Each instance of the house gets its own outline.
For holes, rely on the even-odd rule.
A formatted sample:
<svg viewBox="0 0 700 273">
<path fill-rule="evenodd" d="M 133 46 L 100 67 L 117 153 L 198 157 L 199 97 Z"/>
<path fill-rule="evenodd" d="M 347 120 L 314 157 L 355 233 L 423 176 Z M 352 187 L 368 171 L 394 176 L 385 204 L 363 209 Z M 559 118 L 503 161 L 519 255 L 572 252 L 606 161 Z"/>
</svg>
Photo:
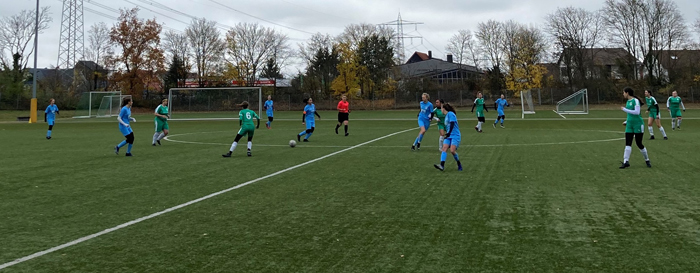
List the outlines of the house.
<svg viewBox="0 0 700 273">
<path fill-rule="evenodd" d="M 654 67 L 653 72 L 655 77 L 659 77 L 667 81 L 673 78 L 681 77 L 685 74 L 694 75 L 700 74 L 700 50 L 666 50 L 662 51 L 651 51 L 650 54 L 652 57 L 652 63 Z"/>
<path fill-rule="evenodd" d="M 569 74 L 574 75 L 580 71 L 585 71 L 585 78 L 590 79 L 608 79 L 619 80 L 637 75 L 641 66 L 634 56 L 626 50 L 622 48 L 588 48 L 579 50 L 566 49 L 561 53 L 558 61 L 560 78 L 562 82 L 569 83 Z M 577 68 L 581 66 L 586 67 L 582 70 Z"/>
<path fill-rule="evenodd" d="M 432 57 L 432 52 L 428 50 L 428 53 L 416 52 L 410 57 L 406 63 L 398 66 L 402 79 L 419 78 L 429 78 L 433 79 L 439 83 L 445 83 L 475 78 L 483 74 L 483 72 L 473 66 L 453 62 L 453 56 L 448 53 L 446 60 Z"/>
</svg>

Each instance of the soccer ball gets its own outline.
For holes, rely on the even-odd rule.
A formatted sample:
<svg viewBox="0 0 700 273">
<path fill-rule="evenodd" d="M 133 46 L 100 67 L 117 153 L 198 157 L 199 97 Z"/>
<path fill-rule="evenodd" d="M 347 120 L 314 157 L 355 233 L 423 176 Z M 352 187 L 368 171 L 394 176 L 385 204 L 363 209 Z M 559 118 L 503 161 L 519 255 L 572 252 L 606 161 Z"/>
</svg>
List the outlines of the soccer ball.
<svg viewBox="0 0 700 273">
<path fill-rule="evenodd" d="M 295 147 L 297 143 L 295 142 L 297 141 L 291 140 L 289 142 L 289 146 L 293 148 L 294 147 Z"/>
</svg>

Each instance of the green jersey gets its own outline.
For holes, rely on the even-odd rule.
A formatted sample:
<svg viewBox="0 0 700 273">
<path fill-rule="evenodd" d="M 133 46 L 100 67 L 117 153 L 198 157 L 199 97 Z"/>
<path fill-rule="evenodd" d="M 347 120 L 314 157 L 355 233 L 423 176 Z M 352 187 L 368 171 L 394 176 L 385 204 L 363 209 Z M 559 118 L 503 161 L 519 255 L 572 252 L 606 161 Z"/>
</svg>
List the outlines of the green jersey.
<svg viewBox="0 0 700 273">
<path fill-rule="evenodd" d="M 483 117 L 484 115 L 483 113 L 485 105 L 484 100 L 483 98 L 477 98 L 474 102 L 474 107 L 476 108 L 477 116 L 478 117 Z"/>
<path fill-rule="evenodd" d="M 646 97 L 646 103 L 648 107 L 648 111 L 651 112 L 657 112 L 659 109 L 658 104 L 656 100 L 653 96 L 649 97 Z"/>
<path fill-rule="evenodd" d="M 259 116 L 253 111 L 249 109 L 244 109 L 239 112 L 239 118 L 241 121 L 241 126 L 243 127 L 248 126 L 255 127 L 255 125 L 253 121 L 253 117 L 254 118 L 259 120 Z"/>
<path fill-rule="evenodd" d="M 680 97 L 676 97 L 670 96 L 667 102 L 667 107 L 670 109 L 678 109 L 681 107 L 682 103 L 681 99 Z"/>
<path fill-rule="evenodd" d="M 155 109 L 155 113 L 161 115 L 168 116 L 169 112 L 168 111 L 168 107 L 166 106 L 160 105 Z M 156 116 L 155 119 L 155 121 L 167 122 L 167 118 Z"/>
<path fill-rule="evenodd" d="M 435 108 L 433 111 L 434 116 L 438 118 L 438 120 L 439 118 L 438 125 L 444 125 L 445 114 L 443 114 L 442 110 L 439 108 Z"/>
<path fill-rule="evenodd" d="M 627 113 L 626 128 L 625 133 L 643 133 L 644 121 L 639 113 L 635 114 Z M 632 98 L 627 101 L 625 108 L 630 111 L 634 111 L 636 107 L 641 107 L 639 100 Z"/>
</svg>

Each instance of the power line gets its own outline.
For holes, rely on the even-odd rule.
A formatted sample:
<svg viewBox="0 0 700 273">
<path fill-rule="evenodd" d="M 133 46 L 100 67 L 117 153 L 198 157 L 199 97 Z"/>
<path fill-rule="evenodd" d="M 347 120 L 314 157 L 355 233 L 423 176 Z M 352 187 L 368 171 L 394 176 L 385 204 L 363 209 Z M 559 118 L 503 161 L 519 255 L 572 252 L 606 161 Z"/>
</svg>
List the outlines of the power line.
<svg viewBox="0 0 700 273">
<path fill-rule="evenodd" d="M 152 6 L 178 14 L 189 18 L 195 20 L 203 19 L 203 17 L 198 17 L 179 11 L 164 5 L 154 0 L 153 1 L 145 0 L 139 0 L 139 1 Z M 222 29 L 223 30 L 227 30 L 233 28 L 233 27 L 217 22 L 216 23 L 218 28 Z"/>
<path fill-rule="evenodd" d="M 256 19 L 272 24 L 278 26 L 289 29 L 308 34 L 313 35 L 314 33 L 306 31 L 292 27 L 287 26 L 256 16 L 247 13 L 231 7 L 220 3 L 214 0 L 208 0 L 230 10 L 237 12 Z"/>
<path fill-rule="evenodd" d="M 88 7 L 83 7 L 84 10 L 102 17 L 116 21 L 119 21 L 119 18 L 93 9 Z M 120 13 L 120 11 L 118 10 L 102 4 L 97 3 L 93 1 L 87 0 L 88 3 L 92 4 L 115 13 Z M 181 33 L 184 31 L 177 29 L 169 27 L 165 25 L 162 25 L 163 28 Z M 63 0 L 59 0 L 57 1 L 61 1 Z"/>
<path fill-rule="evenodd" d="M 282 0 L 283 2 L 300 7 L 306 10 L 308 10 L 322 14 L 329 16 L 338 18 L 343 19 L 349 21 L 358 21 L 356 20 L 332 14 L 306 7 L 296 3 L 291 2 L 286 0 Z"/>
<path fill-rule="evenodd" d="M 123 0 L 138 7 L 142 8 L 154 13 L 165 17 L 176 21 L 182 23 L 186 25 L 190 24 L 189 23 L 164 14 L 140 5 L 135 3 L 128 0 Z"/>
<path fill-rule="evenodd" d="M 428 39 L 424 37 L 423 39 L 431 46 L 435 49 L 433 50 L 435 50 L 439 52 L 443 55 L 445 55 L 445 53 L 441 50 L 433 45 Z M 424 36 L 421 33 L 416 30 L 416 32 L 422 36 Z"/>
</svg>

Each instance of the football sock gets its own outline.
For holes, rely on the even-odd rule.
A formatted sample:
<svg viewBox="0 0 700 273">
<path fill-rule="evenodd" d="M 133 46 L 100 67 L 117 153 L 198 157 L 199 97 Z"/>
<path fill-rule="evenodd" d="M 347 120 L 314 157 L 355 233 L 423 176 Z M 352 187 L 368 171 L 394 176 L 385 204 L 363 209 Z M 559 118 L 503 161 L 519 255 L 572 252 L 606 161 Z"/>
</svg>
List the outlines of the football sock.
<svg viewBox="0 0 700 273">
<path fill-rule="evenodd" d="M 344 128 L 346 135 L 348 131 L 348 125 L 344 125 Z"/>
<path fill-rule="evenodd" d="M 440 159 L 441 157 L 441 162 L 445 162 L 446 161 L 447 153 L 448 152 L 443 152 L 445 151 L 441 152 L 441 156 Z"/>
<path fill-rule="evenodd" d="M 247 149 L 250 150 L 252 149 L 252 143 L 253 142 L 249 141 L 247 143 Z"/>
<path fill-rule="evenodd" d="M 501 125 L 503 125 L 504 121 L 504 119 L 501 119 L 501 123 L 500 121 Z"/>
<path fill-rule="evenodd" d="M 157 139 L 158 140 L 160 140 L 164 138 L 165 137 L 165 133 L 163 132 L 161 132 Z"/>
<path fill-rule="evenodd" d="M 47 133 L 47 137 L 51 137 L 52 130 L 48 130 Z"/>
<path fill-rule="evenodd" d="M 417 140 L 418 143 L 422 142 L 422 140 L 424 136 L 425 135 L 421 134 L 418 136 L 418 142 Z"/>
<path fill-rule="evenodd" d="M 233 152 L 236 148 L 238 143 L 237 142 L 233 142 L 230 148 L 230 152 Z"/>
<path fill-rule="evenodd" d="M 155 144 L 158 139 L 160 135 L 158 132 L 155 132 L 153 136 L 153 139 L 152 144 Z"/>
<path fill-rule="evenodd" d="M 124 140 L 118 144 L 117 147 L 121 148 L 122 147 L 126 145 L 127 144 L 126 140 Z"/>
<path fill-rule="evenodd" d="M 648 126 L 648 130 L 649 130 L 651 136 L 654 136 L 653 127 L 654 126 Z"/>
<path fill-rule="evenodd" d="M 631 156 L 632 147 L 630 146 L 625 146 L 624 156 L 623 163 L 625 162 L 629 162 L 630 154 Z"/>
<path fill-rule="evenodd" d="M 459 162 L 460 161 L 459 156 L 456 152 L 454 155 L 453 153 L 453 159 L 454 157 L 455 161 Z"/>
<path fill-rule="evenodd" d="M 659 129 L 661 132 L 663 136 L 663 137 L 667 137 L 667 136 L 663 127 L 660 127 Z"/>
<path fill-rule="evenodd" d="M 680 127 L 681 125 L 682 119 L 678 119 L 680 120 L 677 120 L 677 127 Z"/>
<path fill-rule="evenodd" d="M 128 144 L 127 151 L 127 153 L 131 153 L 131 151 L 133 144 Z"/>
<path fill-rule="evenodd" d="M 313 133 L 310 133 L 306 134 L 306 135 L 305 139 L 309 139 L 312 134 Z"/>
<path fill-rule="evenodd" d="M 340 128 L 340 124 L 337 124 L 335 129 L 338 130 Z"/>
<path fill-rule="evenodd" d="M 672 129 L 675 129 L 676 125 L 676 120 L 674 119 L 672 119 Z"/>
<path fill-rule="evenodd" d="M 303 131 L 297 135 L 302 136 L 303 136 L 308 133 L 305 131 Z"/>
<path fill-rule="evenodd" d="M 439 148 L 442 149 L 445 137 L 444 136 L 440 136 L 439 139 Z"/>
<path fill-rule="evenodd" d="M 648 153 L 646 147 L 645 148 L 640 150 L 645 160 L 645 161 L 649 161 Z"/>
</svg>

